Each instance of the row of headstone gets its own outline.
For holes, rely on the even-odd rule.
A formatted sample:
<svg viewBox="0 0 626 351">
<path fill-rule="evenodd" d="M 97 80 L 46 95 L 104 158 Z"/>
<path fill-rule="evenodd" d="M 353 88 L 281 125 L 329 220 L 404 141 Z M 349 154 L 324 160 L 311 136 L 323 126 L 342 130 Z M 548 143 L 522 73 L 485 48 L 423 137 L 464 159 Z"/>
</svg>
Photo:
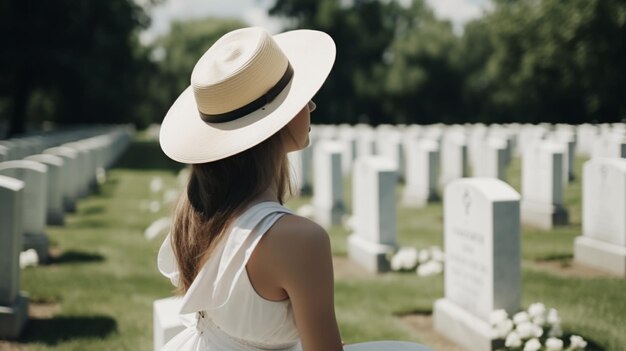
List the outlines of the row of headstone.
<svg viewBox="0 0 626 351">
<path fill-rule="evenodd" d="M 45 232 L 46 224 L 63 225 L 64 212 L 73 209 L 77 198 L 87 195 L 98 173 L 111 166 L 130 141 L 131 131 L 127 128 L 109 129 L 105 134 L 91 137 L 43 150 L 42 154 L 28 155 L 23 159 L 0 162 L 0 271 L 6 274 L 0 282 L 0 338 L 14 338 L 19 335 L 26 321 L 28 300 L 19 294 L 19 252 L 31 249 L 36 251 L 40 263 L 48 261 L 49 241 Z"/>
<path fill-rule="evenodd" d="M 314 126 L 311 135 L 311 146 L 305 150 L 290 154 L 295 181 L 295 188 L 305 194 L 313 194 L 315 211 L 319 221 L 326 225 L 339 223 L 345 207 L 342 197 L 342 181 L 354 167 L 355 160 L 359 157 L 375 155 L 386 158 L 394 164 L 398 178 L 405 181 L 403 204 L 410 207 L 419 207 L 439 199 L 438 189 L 453 180 L 469 176 L 494 178 L 506 181 L 507 167 L 515 154 L 522 157 L 522 222 L 526 225 L 547 229 L 568 223 L 568 215 L 563 206 L 563 189 L 574 177 L 574 157 L 577 152 L 577 142 L 579 138 L 589 144 L 590 129 L 614 138 L 625 129 L 619 125 L 603 128 L 587 125 L 577 127 L 566 125 L 527 125 L 487 126 L 481 124 L 468 126 L 392 126 L 384 125 L 374 128 L 362 125 Z M 328 151 L 316 151 L 327 147 L 332 144 L 334 161 L 330 161 Z M 315 185 L 316 181 L 320 181 L 317 192 Z"/>
<path fill-rule="evenodd" d="M 111 128 L 107 126 L 97 126 L 95 127 L 86 127 L 53 131 L 39 134 L 35 134 L 7 139 L 0 140 L 0 161 L 19 160 L 31 155 L 42 153 L 46 149 L 63 144 L 86 139 L 109 133 Z"/>
</svg>

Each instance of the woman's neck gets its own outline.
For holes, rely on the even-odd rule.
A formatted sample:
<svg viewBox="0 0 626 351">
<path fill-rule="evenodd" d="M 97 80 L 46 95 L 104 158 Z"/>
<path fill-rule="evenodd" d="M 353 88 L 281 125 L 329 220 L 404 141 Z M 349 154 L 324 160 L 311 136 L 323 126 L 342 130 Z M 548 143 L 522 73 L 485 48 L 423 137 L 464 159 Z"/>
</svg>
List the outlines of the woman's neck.
<svg viewBox="0 0 626 351">
<path fill-rule="evenodd" d="M 279 202 L 278 197 L 278 193 L 275 185 L 269 187 L 257 196 L 251 200 L 250 205 L 251 206 L 261 202 L 265 202 L 269 201 L 274 202 Z"/>
</svg>

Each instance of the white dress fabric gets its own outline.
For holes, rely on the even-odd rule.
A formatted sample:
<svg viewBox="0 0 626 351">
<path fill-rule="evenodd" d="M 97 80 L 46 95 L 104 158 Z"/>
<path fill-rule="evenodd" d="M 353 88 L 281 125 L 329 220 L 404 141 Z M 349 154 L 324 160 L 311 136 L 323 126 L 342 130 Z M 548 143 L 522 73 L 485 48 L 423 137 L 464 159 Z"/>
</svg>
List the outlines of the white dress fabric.
<svg viewBox="0 0 626 351">
<path fill-rule="evenodd" d="M 252 286 L 246 271 L 246 265 L 259 240 L 280 217 L 292 212 L 275 202 L 262 202 L 250 207 L 235 220 L 200 271 L 183 298 L 180 312 L 182 321 L 186 328 L 166 344 L 161 351 L 247 351 L 270 350 L 299 351 L 301 348 L 290 301 L 271 301 L 259 296 Z M 162 274 L 169 278 L 174 285 L 178 286 L 179 274 L 172 248 L 169 234 L 162 245 L 158 255 L 158 267 Z"/>
</svg>

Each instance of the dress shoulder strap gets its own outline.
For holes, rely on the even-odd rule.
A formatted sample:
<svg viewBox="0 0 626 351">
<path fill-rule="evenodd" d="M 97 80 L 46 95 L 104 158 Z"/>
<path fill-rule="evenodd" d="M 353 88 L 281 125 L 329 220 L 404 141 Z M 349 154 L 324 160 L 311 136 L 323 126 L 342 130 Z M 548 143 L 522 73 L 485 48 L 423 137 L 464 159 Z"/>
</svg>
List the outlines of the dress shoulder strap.
<svg viewBox="0 0 626 351">
<path fill-rule="evenodd" d="M 256 246 L 262 237 L 283 215 L 292 213 L 288 209 L 275 202 L 262 202 L 250 207 L 237 218 L 229 228 L 225 236 L 215 248 L 211 255 L 194 280 L 183 299 L 181 310 L 181 314 L 192 313 L 203 310 L 208 311 L 221 307 L 229 300 L 237 280 L 245 270 L 246 265 Z M 172 272 L 172 267 L 176 267 L 175 260 L 172 265 L 171 243 L 168 235 L 159 253 L 159 267 L 170 267 L 170 272 L 161 272 L 173 281 L 178 277 L 177 272 Z M 164 261 L 169 257 L 168 263 Z"/>
</svg>

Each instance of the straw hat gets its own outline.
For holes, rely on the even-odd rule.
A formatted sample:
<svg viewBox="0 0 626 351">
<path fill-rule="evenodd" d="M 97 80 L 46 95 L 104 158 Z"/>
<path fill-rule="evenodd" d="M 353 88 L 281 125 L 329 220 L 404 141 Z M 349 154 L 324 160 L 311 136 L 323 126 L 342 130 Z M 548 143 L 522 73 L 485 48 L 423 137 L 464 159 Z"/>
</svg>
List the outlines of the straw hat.
<svg viewBox="0 0 626 351">
<path fill-rule="evenodd" d="M 322 85 L 331 70 L 335 57 L 335 46 L 331 37 L 322 32 L 310 30 L 295 30 L 272 36 L 262 28 L 252 27 L 232 31 L 220 38 L 196 63 L 191 76 L 191 84 L 173 104 L 162 122 L 160 133 L 160 145 L 167 156 L 176 161 L 184 163 L 203 163 L 219 160 L 246 150 L 265 140 L 285 126 L 311 99 Z"/>
</svg>

